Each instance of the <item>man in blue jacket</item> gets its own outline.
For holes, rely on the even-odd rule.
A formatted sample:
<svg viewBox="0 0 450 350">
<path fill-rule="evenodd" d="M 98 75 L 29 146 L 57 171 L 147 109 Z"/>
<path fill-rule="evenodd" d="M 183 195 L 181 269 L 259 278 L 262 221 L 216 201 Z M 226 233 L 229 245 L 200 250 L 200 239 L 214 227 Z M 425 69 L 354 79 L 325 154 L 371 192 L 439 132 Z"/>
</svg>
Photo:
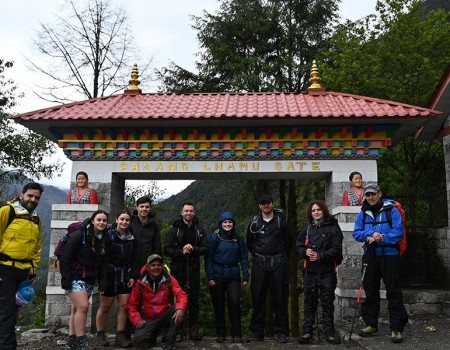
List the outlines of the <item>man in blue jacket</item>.
<svg viewBox="0 0 450 350">
<path fill-rule="evenodd" d="M 399 276 L 401 263 L 401 258 L 399 254 L 398 244 L 403 236 L 403 226 L 401 214 L 395 206 L 395 201 L 382 199 L 382 193 L 377 185 L 367 185 L 364 190 L 365 199 L 360 212 L 357 217 L 354 228 L 353 237 L 357 242 L 364 242 L 363 264 L 367 265 L 363 282 L 366 298 L 361 307 L 361 312 L 365 327 L 359 331 L 359 335 L 365 337 L 375 335 L 378 331 L 378 317 L 380 309 L 380 283 L 382 278 L 385 285 L 390 320 L 391 340 L 394 344 L 402 342 L 402 333 L 407 322 L 408 318 L 403 302 L 403 295 L 400 286 Z"/>
</svg>

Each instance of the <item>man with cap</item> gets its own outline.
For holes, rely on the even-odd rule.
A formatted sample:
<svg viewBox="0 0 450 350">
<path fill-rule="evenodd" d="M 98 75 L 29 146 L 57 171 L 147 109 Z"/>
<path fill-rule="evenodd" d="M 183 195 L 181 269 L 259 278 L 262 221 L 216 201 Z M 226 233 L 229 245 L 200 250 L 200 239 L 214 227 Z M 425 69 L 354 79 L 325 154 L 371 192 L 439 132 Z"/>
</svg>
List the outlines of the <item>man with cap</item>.
<svg viewBox="0 0 450 350">
<path fill-rule="evenodd" d="M 403 302 L 403 296 L 399 279 L 401 260 L 399 253 L 398 245 L 404 234 L 401 214 L 395 205 L 394 201 L 382 198 L 382 193 L 377 185 L 370 184 L 364 188 L 365 199 L 356 220 L 352 237 L 359 242 L 364 242 L 364 247 L 363 263 L 366 269 L 363 282 L 366 298 L 361 305 L 361 313 L 365 326 L 358 334 L 364 337 L 372 336 L 378 333 L 378 319 L 380 307 L 380 284 L 382 279 L 386 288 L 386 297 L 388 301 L 391 335 L 391 342 L 396 343 L 402 342 L 402 333 L 408 321 L 408 317 Z"/>
<path fill-rule="evenodd" d="M 175 344 L 177 331 L 178 326 L 182 323 L 184 314 L 187 308 L 187 296 L 180 286 L 177 280 L 172 276 L 168 272 L 164 265 L 163 258 L 157 254 L 153 254 L 148 257 L 146 265 L 142 267 L 140 276 L 134 286 L 129 299 L 127 308 L 129 317 L 135 329 L 135 334 L 134 339 L 135 345 L 143 349 L 151 348 L 155 345 L 158 334 L 161 329 L 167 328 L 165 347 L 166 350 L 176 350 Z M 176 300 L 174 303 L 174 296 Z"/>
<path fill-rule="evenodd" d="M 275 316 L 274 329 L 279 343 L 286 343 L 289 331 L 288 316 L 288 286 L 287 257 L 292 244 L 291 228 L 279 211 L 274 211 L 273 196 L 264 193 L 259 199 L 260 214 L 256 215 L 247 229 L 246 244 L 253 257 L 253 268 L 251 274 L 251 290 L 253 309 L 251 321 L 251 329 L 252 335 L 247 341 L 263 341 L 266 310 L 266 302 L 267 292 L 270 287 Z"/>
</svg>

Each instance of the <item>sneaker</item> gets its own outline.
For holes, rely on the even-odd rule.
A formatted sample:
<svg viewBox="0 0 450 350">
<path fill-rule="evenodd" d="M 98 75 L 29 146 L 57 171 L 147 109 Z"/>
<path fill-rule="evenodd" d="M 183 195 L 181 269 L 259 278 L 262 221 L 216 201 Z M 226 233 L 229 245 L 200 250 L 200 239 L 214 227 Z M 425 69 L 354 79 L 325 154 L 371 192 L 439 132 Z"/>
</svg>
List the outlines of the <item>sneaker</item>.
<svg viewBox="0 0 450 350">
<path fill-rule="evenodd" d="M 299 337 L 298 338 L 298 343 L 301 344 L 308 344 L 312 342 L 313 341 L 313 337 L 312 334 L 306 333 Z"/>
<path fill-rule="evenodd" d="M 401 332 L 392 331 L 391 336 L 391 341 L 394 343 L 401 343 L 402 341 L 402 336 Z"/>
<path fill-rule="evenodd" d="M 365 326 L 367 327 L 361 329 L 358 333 L 359 336 L 364 337 L 369 337 L 375 335 L 377 332 L 378 334 L 378 329 L 374 327 L 369 326 Z"/>
<path fill-rule="evenodd" d="M 334 333 L 329 333 L 327 334 L 326 335 L 326 341 L 330 344 L 334 344 L 336 345 L 341 343 L 341 340 L 339 336 L 338 336 Z"/>
<path fill-rule="evenodd" d="M 253 334 L 253 335 L 247 338 L 247 342 L 260 341 L 264 341 L 264 336 L 260 336 L 260 335 Z"/>
<path fill-rule="evenodd" d="M 67 342 L 65 346 L 65 350 L 76 350 L 77 348 L 76 339 L 76 335 L 69 335 L 67 339 Z"/>
<path fill-rule="evenodd" d="M 279 343 L 283 343 L 283 344 L 288 342 L 287 339 L 286 335 L 284 333 L 280 332 L 278 332 L 277 335 L 277 342 Z"/>
<path fill-rule="evenodd" d="M 105 331 L 97 331 L 96 340 L 95 339 L 95 344 L 99 346 L 109 346 L 109 343 Z"/>
</svg>

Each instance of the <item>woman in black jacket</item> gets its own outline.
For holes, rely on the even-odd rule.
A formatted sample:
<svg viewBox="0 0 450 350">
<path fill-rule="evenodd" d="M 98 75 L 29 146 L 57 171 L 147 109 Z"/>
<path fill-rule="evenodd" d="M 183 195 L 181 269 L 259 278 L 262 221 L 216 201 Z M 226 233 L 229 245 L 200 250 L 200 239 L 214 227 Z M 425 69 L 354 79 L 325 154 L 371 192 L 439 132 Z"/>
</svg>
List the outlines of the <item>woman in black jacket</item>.
<svg viewBox="0 0 450 350">
<path fill-rule="evenodd" d="M 61 285 L 72 302 L 69 323 L 69 336 L 66 350 L 75 349 L 89 350 L 93 349 L 89 344 L 86 337 L 86 324 L 89 305 L 89 299 L 98 280 L 98 275 L 105 253 L 105 241 L 107 233 L 107 226 L 108 214 L 102 210 L 98 210 L 93 213 L 90 219 L 85 220 L 81 229 L 70 234 L 61 258 Z"/>
<path fill-rule="evenodd" d="M 106 243 L 106 255 L 102 267 L 102 271 L 100 283 L 100 306 L 96 315 L 97 339 L 97 345 L 102 346 L 108 346 L 109 344 L 105 331 L 105 325 L 108 313 L 115 299 L 117 298 L 117 321 L 115 346 L 128 347 L 131 345 L 131 341 L 125 332 L 125 328 L 127 319 L 127 304 L 133 286 L 139 275 L 139 267 L 137 263 L 137 247 L 135 238 L 130 228 L 131 214 L 126 210 L 122 210 L 117 214 L 115 223 L 109 231 Z"/>
<path fill-rule="evenodd" d="M 342 247 L 343 235 L 336 219 L 330 215 L 329 211 L 325 203 L 319 200 L 314 200 L 308 204 L 306 211 L 308 220 L 308 224 L 301 229 L 299 233 L 296 245 L 296 251 L 299 258 L 304 260 L 304 317 L 303 334 L 298 339 L 299 344 L 309 344 L 313 339 L 313 328 L 315 321 L 315 317 L 319 296 L 322 306 L 322 313 L 323 325 L 326 336 L 326 341 L 331 344 L 339 344 L 341 340 L 335 333 L 334 322 L 334 307 L 335 291 L 337 283 L 336 268 L 342 261 Z"/>
</svg>

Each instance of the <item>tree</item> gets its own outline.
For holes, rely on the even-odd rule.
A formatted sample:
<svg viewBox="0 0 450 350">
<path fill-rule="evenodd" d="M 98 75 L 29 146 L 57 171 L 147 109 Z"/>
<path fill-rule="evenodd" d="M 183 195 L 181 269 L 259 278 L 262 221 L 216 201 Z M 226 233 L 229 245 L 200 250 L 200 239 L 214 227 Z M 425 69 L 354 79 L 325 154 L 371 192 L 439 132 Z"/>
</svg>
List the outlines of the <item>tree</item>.
<svg viewBox="0 0 450 350">
<path fill-rule="evenodd" d="M 136 200 L 141 197 L 146 196 L 150 198 L 153 202 L 159 197 L 165 194 L 165 189 L 159 188 L 156 181 L 150 181 L 144 186 L 139 186 L 137 187 L 126 184 L 125 189 L 125 198 L 124 205 L 130 212 L 134 212 Z"/>
<path fill-rule="evenodd" d="M 41 27 L 34 41 L 34 45 L 38 53 L 44 56 L 45 63 L 41 64 L 33 59 L 27 59 L 32 68 L 44 75 L 52 81 L 52 85 L 45 87 L 40 86 L 41 93 L 36 93 L 43 99 L 53 102 L 70 102 L 74 100 L 74 92 L 87 98 L 95 98 L 114 93 L 124 89 L 129 78 L 132 66 L 138 56 L 138 50 L 133 44 L 133 38 L 127 23 L 127 14 L 123 8 L 112 8 L 111 3 L 105 0 L 83 0 L 85 1 L 66 0 L 67 6 L 63 9 L 64 15 L 57 16 L 55 24 L 49 24 L 41 23 Z M 150 61 L 140 65 L 140 77 L 149 77 L 146 73 Z"/>
<path fill-rule="evenodd" d="M 6 182 L 11 179 L 26 176 L 39 179 L 41 176 L 50 177 L 62 169 L 59 163 L 44 164 L 44 159 L 48 158 L 56 152 L 56 145 L 52 142 L 37 134 L 23 127 L 18 125 L 8 117 L 7 110 L 15 106 L 16 102 L 16 93 L 17 87 L 11 79 L 6 78 L 4 70 L 12 67 L 13 63 L 0 59 L 0 182 Z"/>
<path fill-rule="evenodd" d="M 224 0 L 215 15 L 204 11 L 202 18 L 193 16 L 200 48 L 199 60 L 196 64 L 198 74 L 193 73 L 173 63 L 168 68 L 164 68 L 157 72 L 163 91 L 177 92 L 270 91 L 302 91 L 307 83 L 311 63 L 320 49 L 326 46 L 326 40 L 331 34 L 333 26 L 338 17 L 337 13 L 339 0 Z"/>
<path fill-rule="evenodd" d="M 347 22 L 338 29 L 332 39 L 332 47 L 322 54 L 322 80 L 329 89 L 402 102 L 426 107 L 429 99 L 450 61 L 450 12 L 437 10 L 425 14 L 419 0 L 383 0 L 377 2 L 378 15 L 372 15 L 359 22 Z M 396 146 L 388 149 L 379 161 L 380 173 L 380 182 L 385 192 L 398 195 L 423 192 L 428 188 L 445 181 L 444 160 L 441 140 L 430 142 L 418 142 L 412 135 Z M 414 218 L 416 204 L 413 197 L 407 203 L 410 218 Z"/>
</svg>

